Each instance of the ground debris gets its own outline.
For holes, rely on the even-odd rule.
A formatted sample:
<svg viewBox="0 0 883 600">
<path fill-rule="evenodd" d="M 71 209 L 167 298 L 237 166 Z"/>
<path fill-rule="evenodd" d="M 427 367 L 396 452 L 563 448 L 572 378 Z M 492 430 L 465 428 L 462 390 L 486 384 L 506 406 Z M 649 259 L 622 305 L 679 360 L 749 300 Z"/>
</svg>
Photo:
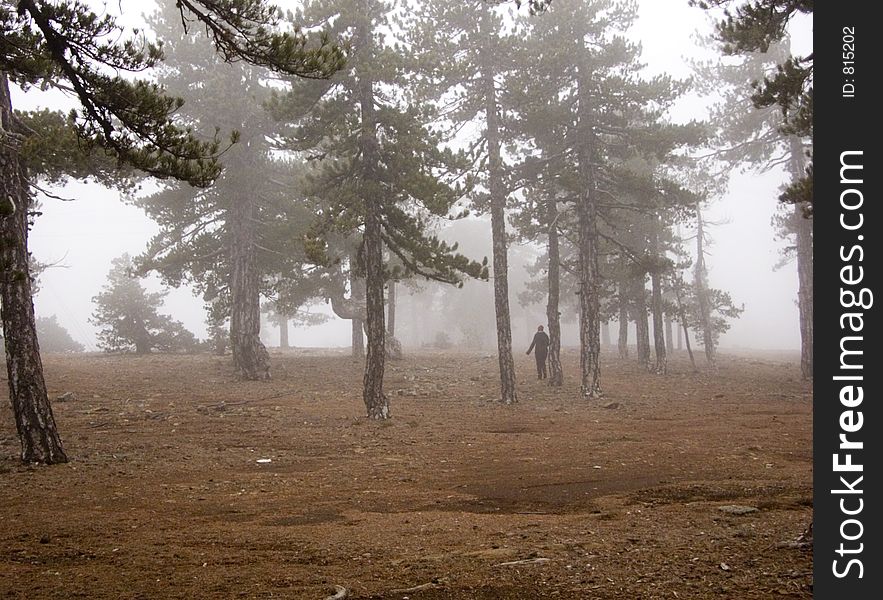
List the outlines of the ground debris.
<svg viewBox="0 0 883 600">
<path fill-rule="evenodd" d="M 449 579 L 442 577 L 436 577 L 429 582 L 411 587 L 407 588 L 399 588 L 390 590 L 390 593 L 396 594 L 409 593 L 431 589 L 444 587 L 447 583 Z"/>
<path fill-rule="evenodd" d="M 325 597 L 325 600 L 344 600 L 349 597 L 349 590 L 343 586 L 335 585 L 335 593 L 329 596 Z"/>
<path fill-rule="evenodd" d="M 550 558 L 538 557 L 536 558 L 532 558 L 506 562 L 500 563 L 494 565 L 495 567 L 508 566 L 513 566 L 533 564 L 544 564 L 549 562 L 552 560 Z"/>
<path fill-rule="evenodd" d="M 760 510 L 756 507 L 744 505 L 725 505 L 717 507 L 719 511 L 729 514 L 738 515 L 743 515 L 757 512 Z"/>
</svg>

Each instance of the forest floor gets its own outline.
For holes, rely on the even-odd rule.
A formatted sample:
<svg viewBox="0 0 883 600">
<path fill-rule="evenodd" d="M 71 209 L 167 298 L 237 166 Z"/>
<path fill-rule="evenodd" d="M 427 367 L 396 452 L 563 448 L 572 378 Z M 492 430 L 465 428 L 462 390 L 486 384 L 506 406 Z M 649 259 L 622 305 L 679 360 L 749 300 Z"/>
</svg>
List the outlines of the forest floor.
<svg viewBox="0 0 883 600">
<path fill-rule="evenodd" d="M 665 377 L 642 372 L 634 362 L 603 355 L 601 400 L 580 400 L 575 377 L 579 354 L 565 352 L 566 386 L 556 390 L 535 379 L 532 357 L 518 356 L 519 404 L 507 407 L 495 402 L 498 385 L 495 356 L 421 353 L 387 365 L 386 385 L 394 418 L 381 424 L 364 419 L 361 398 L 362 364 L 341 351 L 295 350 L 275 354 L 272 382 L 235 382 L 227 356 L 46 356 L 44 360 L 51 399 L 70 391 L 75 397 L 53 405 L 70 463 L 51 467 L 20 467 L 13 418 L 7 401 L 0 407 L 0 598 L 214 599 L 233 598 L 323 599 L 345 585 L 351 598 L 380 600 L 577 598 L 582 599 L 762 599 L 812 596 L 812 548 L 803 535 L 812 522 L 812 397 L 810 384 L 801 381 L 795 355 L 722 355 L 718 373 L 694 373 L 679 353 Z"/>
</svg>

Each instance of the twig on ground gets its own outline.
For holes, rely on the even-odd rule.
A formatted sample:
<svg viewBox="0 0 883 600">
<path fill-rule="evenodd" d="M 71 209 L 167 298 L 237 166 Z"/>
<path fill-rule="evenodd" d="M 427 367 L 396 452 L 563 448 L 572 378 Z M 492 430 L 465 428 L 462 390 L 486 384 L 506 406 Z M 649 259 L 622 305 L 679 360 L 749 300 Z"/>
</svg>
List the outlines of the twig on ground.
<svg viewBox="0 0 883 600">
<path fill-rule="evenodd" d="M 411 593 L 428 589 L 432 589 L 438 587 L 443 587 L 448 580 L 445 578 L 434 578 L 432 581 L 419 585 L 408 588 L 391 589 L 389 593 L 397 594 L 404 593 Z"/>
<path fill-rule="evenodd" d="M 500 563 L 494 565 L 495 567 L 506 566 L 512 566 L 532 564 L 540 564 L 552 561 L 548 558 L 531 558 L 529 559 L 525 559 Z"/>
<path fill-rule="evenodd" d="M 344 600 L 349 597 L 349 590 L 344 587 L 339 585 L 335 585 L 335 592 L 333 595 L 325 597 L 325 600 Z"/>
</svg>

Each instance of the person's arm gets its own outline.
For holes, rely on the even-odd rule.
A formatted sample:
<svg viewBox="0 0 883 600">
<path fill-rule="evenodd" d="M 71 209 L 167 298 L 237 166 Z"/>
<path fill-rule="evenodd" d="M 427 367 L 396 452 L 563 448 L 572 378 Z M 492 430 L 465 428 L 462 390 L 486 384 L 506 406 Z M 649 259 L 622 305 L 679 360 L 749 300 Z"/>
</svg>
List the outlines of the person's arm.
<svg viewBox="0 0 883 600">
<path fill-rule="evenodd" d="M 530 345 L 527 351 L 527 354 L 530 355 L 535 345 L 536 341 L 536 336 L 535 336 Z"/>
</svg>

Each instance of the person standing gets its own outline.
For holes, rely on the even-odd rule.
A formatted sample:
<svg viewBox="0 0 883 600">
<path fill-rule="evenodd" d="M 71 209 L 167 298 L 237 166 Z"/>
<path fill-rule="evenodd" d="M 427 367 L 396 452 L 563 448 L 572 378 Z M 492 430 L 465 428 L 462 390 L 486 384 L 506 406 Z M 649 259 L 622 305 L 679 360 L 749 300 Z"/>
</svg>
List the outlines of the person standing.
<svg viewBox="0 0 883 600">
<path fill-rule="evenodd" d="M 535 356 L 538 376 L 538 380 L 547 378 L 547 374 L 546 361 L 550 339 L 548 335 L 544 332 L 544 327 L 540 325 L 526 353 L 530 355 L 531 351 L 536 348 Z"/>
</svg>

